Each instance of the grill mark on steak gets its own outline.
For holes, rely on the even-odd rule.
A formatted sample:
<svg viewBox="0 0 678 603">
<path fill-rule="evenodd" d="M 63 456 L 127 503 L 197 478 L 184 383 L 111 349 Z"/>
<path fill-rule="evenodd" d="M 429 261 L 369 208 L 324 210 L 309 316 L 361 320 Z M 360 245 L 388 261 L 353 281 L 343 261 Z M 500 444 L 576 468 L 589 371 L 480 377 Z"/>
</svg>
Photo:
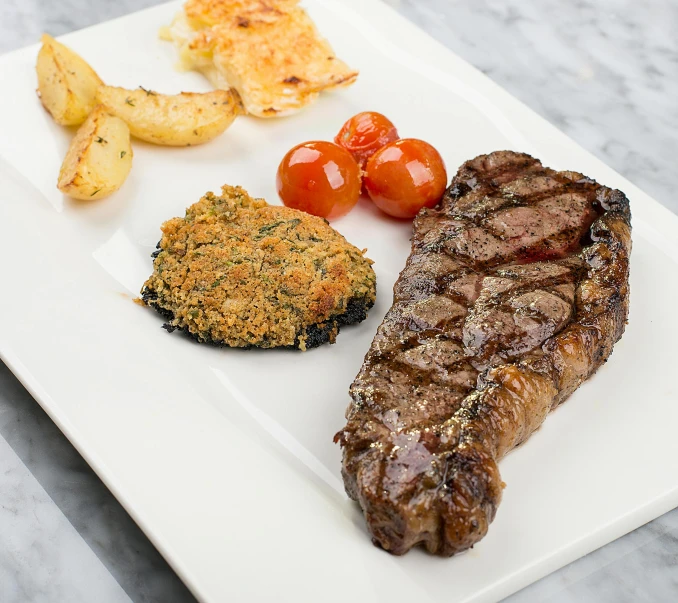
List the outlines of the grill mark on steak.
<svg viewBox="0 0 678 603">
<path fill-rule="evenodd" d="M 375 544 L 398 555 L 421 543 L 432 553 L 448 556 L 468 548 L 484 536 L 500 502 L 503 487 L 497 466 L 498 459 L 537 429 L 549 411 L 563 401 L 606 360 L 623 331 L 628 311 L 628 262 L 631 248 L 629 204 L 623 193 L 606 188 L 576 172 L 555 172 L 528 155 L 504 151 L 476 158 L 462 165 L 439 207 L 419 213 L 413 225 L 412 252 L 394 288 L 394 302 L 379 329 L 352 386 L 346 426 L 335 438 L 343 447 L 343 476 L 348 495 L 360 503 Z"/>
<path fill-rule="evenodd" d="M 467 314 L 463 329 L 464 344 L 476 367 L 483 368 L 508 360 L 534 349 L 561 330 L 568 324 L 574 313 L 575 283 L 580 272 L 580 263 L 572 258 L 568 261 L 524 264 L 495 271 L 484 279 L 481 293 L 477 301 Z"/>
</svg>

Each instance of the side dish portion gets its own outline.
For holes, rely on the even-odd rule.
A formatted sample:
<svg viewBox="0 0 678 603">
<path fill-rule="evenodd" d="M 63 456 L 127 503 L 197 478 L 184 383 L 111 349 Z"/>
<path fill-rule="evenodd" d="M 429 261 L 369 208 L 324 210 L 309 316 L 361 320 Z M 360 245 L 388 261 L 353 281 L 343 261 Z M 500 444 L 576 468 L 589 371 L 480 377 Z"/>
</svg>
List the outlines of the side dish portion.
<svg viewBox="0 0 678 603">
<path fill-rule="evenodd" d="M 105 107 L 97 106 L 89 115 L 72 140 L 60 170 L 57 186 L 64 193 L 74 198 L 84 200 L 93 200 L 102 198 L 119 189 L 125 181 L 131 168 L 133 155 L 129 129 L 124 121 L 106 111 Z"/>
<path fill-rule="evenodd" d="M 276 187 L 280 198 L 286 206 L 296 209 L 330 220 L 338 219 L 350 212 L 359 200 L 362 181 L 360 168 L 349 152 L 334 143 L 323 141 L 311 141 L 296 146 L 287 153 L 279 165 L 276 175 Z"/>
<path fill-rule="evenodd" d="M 383 115 L 375 112 L 362 112 L 346 121 L 333 142 L 311 141 L 297 145 L 286 154 L 278 167 L 276 185 L 279 196 L 285 205 L 331 220 L 344 216 L 356 206 L 362 190 L 381 211 L 396 218 L 413 219 L 422 207 L 433 207 L 439 203 L 447 186 L 447 173 L 443 159 L 434 147 L 419 139 L 400 139 L 394 124 Z"/>
<path fill-rule="evenodd" d="M 45 33 L 42 37 L 42 46 L 38 54 L 36 69 L 38 80 L 38 94 L 43 105 L 57 123 L 64 125 L 79 125 L 83 123 L 95 105 L 94 97 L 97 89 L 103 82 L 89 64 L 76 53 Z"/>
<path fill-rule="evenodd" d="M 352 402 L 347 412 L 348 424 L 335 438 L 343 446 L 343 475 L 347 493 L 361 505 L 374 542 L 394 554 L 404 554 L 413 546 L 422 545 L 432 553 L 447 556 L 470 548 L 485 535 L 501 500 L 503 486 L 496 463 L 540 426 L 548 412 L 560 404 L 604 363 L 624 331 L 628 311 L 631 232 L 629 203 L 625 196 L 575 172 L 555 172 L 530 156 L 506 151 L 484 155 L 463 164 L 438 208 L 422 210 L 415 220 L 411 255 L 394 288 L 394 303 L 380 327 L 350 392 Z"/>
<path fill-rule="evenodd" d="M 166 146 L 190 146 L 205 143 L 223 133 L 243 110 L 238 94 L 231 90 L 218 90 L 205 93 L 183 92 L 177 95 L 164 95 L 142 87 L 132 90 L 105 85 L 93 69 L 79 55 L 45 33 L 37 58 L 36 69 L 38 84 L 38 95 L 43 105 L 57 123 L 68 126 L 81 125 L 70 146 L 62 165 L 57 184 L 58 189 L 73 198 L 94 200 L 105 197 L 122 186 L 131 168 L 132 152 L 129 139 L 131 135 L 151 143 Z"/>
<path fill-rule="evenodd" d="M 323 219 L 290 208 L 267 205 L 264 200 L 251 198 L 242 188 L 224 186 L 220 195 L 209 193 L 186 211 L 185 217 L 171 219 L 162 225 L 163 234 L 154 257 L 154 271 L 142 288 L 142 300 L 167 318 L 166 330 L 181 329 L 200 342 L 235 347 L 289 347 L 304 350 L 334 341 L 341 325 L 362 322 L 375 301 L 376 279 L 371 263 L 360 250 L 350 244 Z"/>
<path fill-rule="evenodd" d="M 134 90 L 109 86 L 101 86 L 97 91 L 96 100 L 110 112 L 124 120 L 128 125 L 133 136 L 151 143 L 166 146 L 188 146 L 205 143 L 222 134 L 242 111 L 237 94 L 224 90 L 217 90 L 205 93 L 193 93 L 185 92 L 175 95 L 166 95 L 142 88 Z"/>
<path fill-rule="evenodd" d="M 188 0 L 170 27 L 163 29 L 162 36 L 178 46 L 182 68 L 201 71 L 217 89 L 236 88 L 248 113 L 260 117 L 274 117 L 294 112 L 313 102 L 321 91 L 353 83 L 359 74 L 337 58 L 327 41 L 321 36 L 313 22 L 304 9 L 298 6 L 298 0 L 264 0 L 244 2 L 235 0 Z"/>
<path fill-rule="evenodd" d="M 422 140 L 408 138 L 389 143 L 371 156 L 367 162 L 365 170 L 364 186 L 372 202 L 385 213 L 397 218 L 413 219 L 424 206 L 430 208 L 437 205 L 444 194 L 447 184 L 447 173 L 443 159 L 434 147 Z"/>
</svg>

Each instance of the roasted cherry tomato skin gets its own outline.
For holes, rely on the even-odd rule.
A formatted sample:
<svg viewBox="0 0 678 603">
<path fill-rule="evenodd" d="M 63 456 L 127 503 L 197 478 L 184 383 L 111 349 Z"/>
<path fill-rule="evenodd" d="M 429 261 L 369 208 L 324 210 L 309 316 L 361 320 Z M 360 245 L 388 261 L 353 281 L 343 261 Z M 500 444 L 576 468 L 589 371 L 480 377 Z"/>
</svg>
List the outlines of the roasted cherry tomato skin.
<svg viewBox="0 0 678 603">
<path fill-rule="evenodd" d="M 383 212 L 398 218 L 413 218 L 422 207 L 433 207 L 438 204 L 447 187 L 447 175 L 444 161 L 436 149 L 426 142 L 416 139 L 402 139 L 385 146 L 371 157 L 367 164 L 364 179 L 364 184 L 371 199 Z"/>
<path fill-rule="evenodd" d="M 375 112 L 362 112 L 349 119 L 342 127 L 335 139 L 335 143 L 349 151 L 362 169 L 370 157 L 377 151 L 384 146 L 399 139 L 397 130 L 393 123 L 382 114 Z"/>
<path fill-rule="evenodd" d="M 353 208 L 359 199 L 361 187 L 361 170 L 349 152 L 334 143 L 323 141 L 311 141 L 296 146 L 285 155 L 278 169 L 276 181 L 278 194 L 285 205 L 330 220 L 344 216 Z"/>
</svg>

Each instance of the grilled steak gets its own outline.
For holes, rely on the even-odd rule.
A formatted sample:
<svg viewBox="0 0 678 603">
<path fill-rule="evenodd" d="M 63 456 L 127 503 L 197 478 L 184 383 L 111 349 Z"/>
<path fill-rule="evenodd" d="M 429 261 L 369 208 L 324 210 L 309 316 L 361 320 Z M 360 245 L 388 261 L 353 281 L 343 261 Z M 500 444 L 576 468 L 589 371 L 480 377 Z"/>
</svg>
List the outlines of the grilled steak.
<svg viewBox="0 0 678 603">
<path fill-rule="evenodd" d="M 360 503 L 375 544 L 398 555 L 421 543 L 432 553 L 448 556 L 471 547 L 485 535 L 500 503 L 503 486 L 497 466 L 498 460 L 538 428 L 546 416 L 604 363 L 624 329 L 628 311 L 631 235 L 629 203 L 623 192 L 606 188 L 578 173 L 552 171 L 528 155 L 504 151 L 482 156 L 463 164 L 438 208 L 422 211 L 415 220 L 411 255 L 394 288 L 394 304 L 383 321 L 352 387 L 346 427 L 334 438 L 343 446 L 343 476 L 348 495 Z"/>
</svg>

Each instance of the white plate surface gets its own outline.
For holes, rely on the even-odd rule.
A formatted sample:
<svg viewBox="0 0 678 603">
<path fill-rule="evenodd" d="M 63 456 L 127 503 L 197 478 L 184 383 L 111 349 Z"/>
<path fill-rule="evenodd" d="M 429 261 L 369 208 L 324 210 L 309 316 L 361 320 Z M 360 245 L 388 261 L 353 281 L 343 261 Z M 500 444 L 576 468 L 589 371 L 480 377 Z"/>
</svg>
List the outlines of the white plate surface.
<svg viewBox="0 0 678 603">
<path fill-rule="evenodd" d="M 243 117 L 222 137 L 203 147 L 172 150 L 136 143 L 133 171 L 122 190 L 106 200 L 89 204 L 65 200 L 53 186 L 71 133 L 53 123 L 35 98 L 35 46 L 0 57 L 0 254 L 2 258 L 0 354 L 67 435 L 200 599 L 207 601 L 495 601 L 678 505 L 678 449 L 674 343 L 678 338 L 674 307 L 677 297 L 678 219 L 469 66 L 377 0 L 309 0 L 306 7 L 342 58 L 362 71 L 354 87 L 324 95 L 318 103 L 290 119 L 266 121 Z M 398 559 L 371 546 L 358 507 L 344 496 L 340 475 L 340 451 L 331 438 L 342 425 L 348 388 L 391 301 L 391 288 L 409 252 L 409 225 L 386 220 L 365 203 L 334 225 L 355 245 L 368 248 L 378 276 L 378 303 L 364 324 L 343 330 L 336 345 L 308 352 L 222 350 L 199 346 L 162 330 L 159 316 L 131 302 L 151 268 L 150 254 L 159 236 L 159 224 L 223 183 L 237 184 L 275 203 L 274 172 L 283 153 L 302 140 L 331 138 L 347 117 L 369 108 L 389 115 L 403 135 L 424 138 L 441 150 L 450 170 L 479 153 L 508 148 L 533 153 L 553 168 L 579 170 L 607 185 L 624 190 L 631 199 L 634 225 L 631 314 L 628 329 L 606 366 L 548 419 L 542 429 L 500 465 L 507 489 L 489 535 L 471 551 L 452 559 L 437 559 L 418 550 Z M 169 91 L 209 89 L 199 74 L 174 72 L 175 52 L 157 38 L 158 27 L 168 23 L 179 6 L 175 2 L 63 37 L 112 84 Z"/>
</svg>

